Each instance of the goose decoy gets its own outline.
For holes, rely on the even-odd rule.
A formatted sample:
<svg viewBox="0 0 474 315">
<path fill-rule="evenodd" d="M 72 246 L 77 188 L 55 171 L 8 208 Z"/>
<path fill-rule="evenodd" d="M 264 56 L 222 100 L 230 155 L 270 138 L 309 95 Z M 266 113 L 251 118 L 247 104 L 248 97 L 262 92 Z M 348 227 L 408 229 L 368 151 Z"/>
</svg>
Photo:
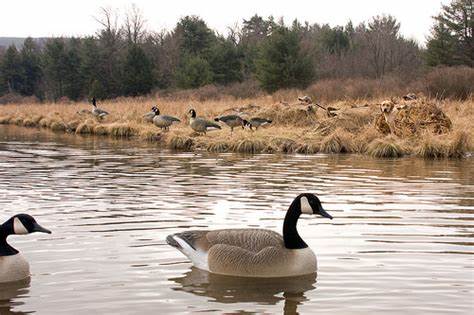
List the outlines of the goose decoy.
<svg viewBox="0 0 474 315">
<path fill-rule="evenodd" d="M 96 102 L 96 100 L 94 96 L 92 99 L 93 110 L 92 108 L 92 114 L 99 119 L 101 119 L 108 115 L 109 114 L 108 112 L 97 107 Z"/>
<path fill-rule="evenodd" d="M 306 95 L 302 97 L 298 97 L 298 101 L 308 104 L 312 104 L 312 100 L 311 97 L 310 97 Z"/>
<path fill-rule="evenodd" d="M 205 119 L 201 117 L 196 117 L 196 111 L 193 109 L 189 109 L 189 114 L 191 115 L 189 123 L 190 126 L 195 132 L 200 133 L 206 134 L 206 131 L 214 129 L 221 129 L 221 126 L 211 121 Z"/>
<path fill-rule="evenodd" d="M 318 214 L 324 217 L 332 219 L 330 215 L 324 210 L 318 197 L 310 193 L 306 193 L 298 195 L 291 204 L 285 216 L 282 235 L 270 230 L 260 229 L 224 229 L 211 231 L 201 230 L 190 231 L 169 235 L 166 239 L 167 243 L 179 250 L 190 259 L 195 267 L 218 274 L 247 277 L 282 277 L 295 276 L 315 273 L 317 269 L 317 262 L 315 254 L 302 239 L 299 235 L 296 227 L 298 219 L 301 214 Z"/>
<path fill-rule="evenodd" d="M 154 109 L 155 115 L 153 119 L 153 124 L 154 122 L 155 126 L 162 128 L 160 129 L 168 130 L 171 125 L 175 122 L 179 122 L 181 121 L 177 118 L 172 116 L 164 115 L 160 115 L 160 110 L 156 107 L 154 107 Z"/>
<path fill-rule="evenodd" d="M 21 253 L 7 243 L 7 237 L 11 235 L 21 235 L 39 232 L 51 234 L 51 231 L 39 225 L 32 216 L 25 214 L 19 214 L 14 216 L 0 226 L 0 283 L 17 281 L 25 279 L 30 276 L 29 268 L 29 264 L 21 254 Z"/>
<path fill-rule="evenodd" d="M 144 121 L 150 123 L 152 123 L 155 116 L 156 115 L 155 110 L 158 107 L 154 106 L 151 109 L 151 111 L 147 113 L 142 116 Z"/>
<path fill-rule="evenodd" d="M 243 130 L 244 126 L 244 119 L 237 115 L 224 115 L 226 116 L 221 116 L 214 119 L 214 121 L 218 122 L 220 121 L 224 123 L 231 128 L 231 133 L 233 133 L 233 131 L 234 127 L 238 127 L 241 126 Z"/>
<path fill-rule="evenodd" d="M 249 121 L 245 120 L 244 121 L 244 125 L 249 127 L 252 131 L 254 126 L 257 131 L 260 126 L 264 126 L 272 123 L 272 120 L 267 119 L 263 118 L 255 117 L 256 118 L 251 118 Z"/>
</svg>

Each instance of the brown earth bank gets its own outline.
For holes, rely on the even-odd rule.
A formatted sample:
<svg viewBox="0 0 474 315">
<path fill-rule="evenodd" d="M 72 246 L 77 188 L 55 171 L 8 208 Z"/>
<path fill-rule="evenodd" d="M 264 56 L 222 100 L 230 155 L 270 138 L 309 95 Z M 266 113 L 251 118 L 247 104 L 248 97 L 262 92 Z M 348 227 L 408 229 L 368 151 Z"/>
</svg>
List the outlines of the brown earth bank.
<svg viewBox="0 0 474 315">
<path fill-rule="evenodd" d="M 110 113 L 104 119 L 98 119 L 91 114 L 92 106 L 85 102 L 76 103 L 12 104 L 0 106 L 0 123 L 37 128 L 48 128 L 56 132 L 67 132 L 82 135 L 107 136 L 117 138 L 129 138 L 134 141 L 150 141 L 172 149 L 183 150 L 204 150 L 217 152 L 264 153 L 354 153 L 380 157 L 401 157 L 407 155 L 414 155 L 425 158 L 462 158 L 473 152 L 474 118 L 474 100 L 470 98 L 464 101 L 438 100 L 418 96 L 414 99 L 404 97 L 387 99 L 362 99 L 321 104 L 305 99 L 278 99 L 273 95 L 247 99 L 237 99 L 230 97 L 226 99 L 201 101 L 179 98 L 122 98 L 98 102 L 98 107 Z M 197 134 L 189 126 L 189 110 L 193 107 L 199 116 L 213 121 L 216 116 L 237 114 L 246 119 L 257 117 L 273 120 L 271 124 L 253 131 L 248 128 L 235 128 L 232 135 L 226 124 L 220 123 L 222 130 L 209 131 L 204 135 Z M 171 115 L 180 119 L 181 123 L 173 124 L 167 132 L 144 120 L 143 115 L 151 110 L 151 106 L 157 106 L 162 115 Z M 383 106 L 393 108 L 392 112 L 383 114 L 381 110 Z"/>
</svg>

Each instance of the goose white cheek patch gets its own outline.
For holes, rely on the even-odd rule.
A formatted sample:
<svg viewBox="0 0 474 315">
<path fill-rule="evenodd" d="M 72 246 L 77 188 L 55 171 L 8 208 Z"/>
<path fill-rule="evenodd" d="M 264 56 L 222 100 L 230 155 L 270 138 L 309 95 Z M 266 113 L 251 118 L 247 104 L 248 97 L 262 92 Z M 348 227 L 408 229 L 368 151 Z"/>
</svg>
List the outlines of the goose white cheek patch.
<svg viewBox="0 0 474 315">
<path fill-rule="evenodd" d="M 28 234 L 29 233 L 28 231 L 22 223 L 17 217 L 16 219 L 15 217 L 13 226 L 14 232 L 15 234 L 20 235 Z"/>
<path fill-rule="evenodd" d="M 301 212 L 307 214 L 313 214 L 313 210 L 308 201 L 307 197 L 301 197 L 300 202 L 301 208 Z"/>
</svg>

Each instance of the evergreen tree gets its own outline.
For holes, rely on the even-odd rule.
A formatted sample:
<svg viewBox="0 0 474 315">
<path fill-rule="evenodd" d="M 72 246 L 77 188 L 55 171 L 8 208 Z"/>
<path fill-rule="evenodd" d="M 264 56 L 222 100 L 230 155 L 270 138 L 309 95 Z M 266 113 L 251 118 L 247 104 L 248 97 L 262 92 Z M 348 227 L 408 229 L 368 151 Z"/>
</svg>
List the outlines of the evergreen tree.
<svg viewBox="0 0 474 315">
<path fill-rule="evenodd" d="M 209 63 L 212 69 L 213 75 L 213 81 L 220 84 L 227 84 L 233 82 L 242 80 L 242 70 L 241 55 L 239 52 L 237 47 L 231 41 L 221 38 L 211 49 L 209 55 Z"/>
<path fill-rule="evenodd" d="M 284 27 L 278 27 L 264 43 L 261 49 L 259 58 L 257 60 L 257 78 L 264 89 L 268 91 L 272 92 L 280 88 L 289 88 L 293 87 L 302 88 L 306 87 L 311 81 L 314 74 L 313 69 L 313 65 L 310 58 L 301 52 L 299 38 L 297 33 Z"/>
<path fill-rule="evenodd" d="M 106 94 L 103 87 L 100 68 L 102 60 L 98 45 L 96 39 L 92 37 L 88 37 L 82 40 L 82 47 L 80 52 L 81 62 L 79 71 L 83 81 L 84 90 L 83 93 L 89 97 L 87 98 L 97 97 L 95 98 L 101 99 L 105 98 Z"/>
<path fill-rule="evenodd" d="M 63 64 L 65 73 L 63 78 L 64 82 L 64 95 L 73 100 L 78 100 L 82 96 L 83 88 L 83 78 L 80 72 L 81 59 L 80 57 L 81 43 L 79 39 L 73 38 L 69 41 L 67 49 L 65 52 Z"/>
<path fill-rule="evenodd" d="M 6 82 L 8 92 L 11 93 L 15 92 L 19 93 L 22 87 L 23 75 L 22 71 L 21 58 L 15 46 L 11 45 L 6 51 L 3 57 L 2 62 L 0 66 L 1 74 L 0 74 L 4 82 Z"/>
<path fill-rule="evenodd" d="M 453 0 L 450 4 L 442 6 L 442 11 L 439 15 L 435 17 L 436 23 L 432 30 L 432 34 L 427 43 L 427 64 L 434 65 L 442 64 L 447 65 L 462 64 L 474 66 L 474 5 L 473 0 Z"/>
<path fill-rule="evenodd" d="M 215 42 L 216 38 L 213 32 L 207 25 L 203 20 L 196 16 L 186 16 L 179 21 L 175 29 L 175 33 L 181 38 L 181 49 L 184 54 L 199 55 L 204 54 L 212 45 Z"/>
<path fill-rule="evenodd" d="M 123 69 L 123 79 L 122 77 L 123 90 L 125 95 L 134 96 L 146 94 L 151 91 L 154 82 L 152 70 L 152 65 L 142 48 L 135 44 L 132 44 L 128 49 L 125 59 Z"/>
<path fill-rule="evenodd" d="M 197 88 L 203 86 L 207 84 L 212 83 L 212 70 L 208 62 L 204 59 L 198 56 L 188 55 L 182 56 L 182 63 L 178 69 L 176 74 L 178 86 L 182 88 Z"/>
<path fill-rule="evenodd" d="M 41 77 L 42 73 L 40 61 L 40 51 L 36 44 L 32 38 L 27 38 L 24 42 L 20 55 L 21 61 L 22 75 L 22 79 L 21 94 L 26 95 L 34 95 L 41 96 L 39 87 L 41 82 Z"/>
</svg>

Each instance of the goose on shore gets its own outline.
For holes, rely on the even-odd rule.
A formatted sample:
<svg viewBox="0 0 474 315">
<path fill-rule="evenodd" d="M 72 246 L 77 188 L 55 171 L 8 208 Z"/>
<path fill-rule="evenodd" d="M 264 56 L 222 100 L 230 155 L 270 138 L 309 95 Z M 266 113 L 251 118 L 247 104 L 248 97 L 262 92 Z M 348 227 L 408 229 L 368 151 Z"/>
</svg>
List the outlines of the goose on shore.
<svg viewBox="0 0 474 315">
<path fill-rule="evenodd" d="M 156 107 L 154 107 L 155 117 L 154 115 L 153 121 L 154 125 L 161 128 L 161 129 L 168 130 L 171 125 L 175 122 L 182 122 L 178 118 L 171 116 L 165 115 L 161 115 L 159 109 Z"/>
<path fill-rule="evenodd" d="M 29 264 L 19 251 L 14 248 L 7 243 L 7 237 L 11 235 L 23 235 L 38 232 L 51 234 L 51 231 L 44 228 L 39 225 L 34 218 L 26 214 L 19 214 L 14 216 L 0 226 L 0 283 L 18 281 L 30 277 Z"/>
<path fill-rule="evenodd" d="M 194 109 L 190 109 L 188 113 L 191 115 L 189 122 L 190 127 L 196 132 L 206 134 L 207 131 L 214 129 L 221 129 L 221 126 L 211 121 L 205 119 L 201 117 L 196 117 L 196 112 Z"/>
<path fill-rule="evenodd" d="M 231 133 L 233 133 L 234 126 L 235 127 L 242 127 L 243 130 L 244 126 L 244 121 L 246 121 L 239 116 L 237 115 L 224 115 L 226 116 L 221 116 L 214 119 L 214 121 L 219 122 L 219 121 L 224 123 L 231 128 Z"/>
<path fill-rule="evenodd" d="M 152 123 L 155 116 L 156 115 L 155 110 L 158 107 L 154 106 L 153 105 L 150 112 L 148 112 L 142 116 L 144 121 L 150 123 Z"/>
<path fill-rule="evenodd" d="M 101 119 L 108 115 L 109 114 L 108 112 L 97 107 L 96 100 L 94 96 L 92 99 L 93 110 L 92 108 L 92 114 L 99 119 Z"/>
<path fill-rule="evenodd" d="M 251 118 L 249 121 L 245 120 L 244 121 L 245 126 L 248 126 L 252 131 L 254 126 L 257 131 L 260 126 L 264 126 L 272 123 L 272 120 L 267 119 L 263 118 L 255 117 L 256 118 Z"/>
<path fill-rule="evenodd" d="M 283 226 L 283 236 L 271 230 L 259 229 L 224 229 L 211 231 L 201 230 L 187 231 L 170 235 L 166 239 L 167 243 L 179 250 L 190 259 L 195 267 L 218 274 L 248 277 L 282 277 L 295 276 L 315 273 L 317 269 L 317 262 L 315 254 L 302 239 L 299 235 L 296 227 L 298 219 L 301 214 L 317 214 L 327 218 L 333 219 L 323 208 L 318 197 L 310 193 L 303 193 L 294 199 L 286 213 Z"/>
</svg>

